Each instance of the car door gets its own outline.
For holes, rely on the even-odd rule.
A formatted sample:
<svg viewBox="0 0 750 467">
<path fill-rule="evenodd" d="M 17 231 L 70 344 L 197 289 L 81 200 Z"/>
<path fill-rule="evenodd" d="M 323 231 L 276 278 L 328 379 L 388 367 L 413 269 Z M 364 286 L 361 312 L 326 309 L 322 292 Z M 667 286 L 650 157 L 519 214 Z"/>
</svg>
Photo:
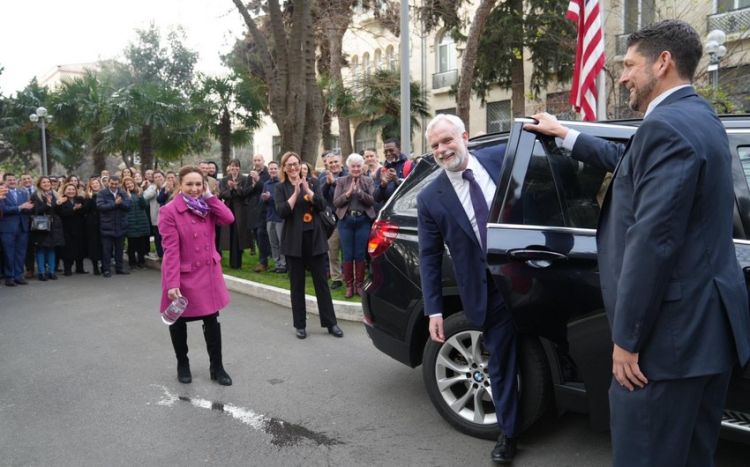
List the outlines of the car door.
<svg viewBox="0 0 750 467">
<path fill-rule="evenodd" d="M 514 123 L 508 150 L 512 152 L 513 166 L 505 169 L 499 188 L 504 191 L 501 202 L 494 206 L 488 231 L 488 259 L 492 273 L 504 293 L 520 332 L 541 336 L 553 361 L 552 376 L 557 399 L 565 408 L 590 412 L 594 425 L 606 427 L 608 419 L 606 397 L 611 371 L 611 339 L 601 296 L 596 258 L 596 230 L 601 202 L 609 180 L 606 171 L 572 160 L 551 138 L 541 138 L 522 129 L 523 119 Z M 606 126 L 582 126 L 583 131 L 612 139 L 626 138 L 634 130 L 629 127 L 613 131 Z"/>
</svg>

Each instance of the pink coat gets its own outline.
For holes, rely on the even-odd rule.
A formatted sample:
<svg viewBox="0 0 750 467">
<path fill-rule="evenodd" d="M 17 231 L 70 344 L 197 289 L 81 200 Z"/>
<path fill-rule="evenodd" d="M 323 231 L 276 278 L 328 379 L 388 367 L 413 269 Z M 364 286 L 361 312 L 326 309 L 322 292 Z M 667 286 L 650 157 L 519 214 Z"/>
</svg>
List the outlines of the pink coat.
<svg viewBox="0 0 750 467">
<path fill-rule="evenodd" d="M 161 268 L 162 276 L 162 296 L 160 310 L 166 309 L 171 302 L 167 296 L 167 290 L 179 287 L 181 294 L 190 302 L 182 317 L 198 317 L 213 314 L 229 304 L 230 300 L 229 294 L 223 278 L 220 255 L 215 250 L 215 225 L 229 225 L 235 220 L 232 212 L 216 197 L 208 198 L 207 203 L 212 209 L 207 217 L 203 218 L 189 211 L 183 197 L 178 193 L 173 200 L 160 209 L 159 214 L 158 226 L 162 239 L 164 254 Z"/>
</svg>

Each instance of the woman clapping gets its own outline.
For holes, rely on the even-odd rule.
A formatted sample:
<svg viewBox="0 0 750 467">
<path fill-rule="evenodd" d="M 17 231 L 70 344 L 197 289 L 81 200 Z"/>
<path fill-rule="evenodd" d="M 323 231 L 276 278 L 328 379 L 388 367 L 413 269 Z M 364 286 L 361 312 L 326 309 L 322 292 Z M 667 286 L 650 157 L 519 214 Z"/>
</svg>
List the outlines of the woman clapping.
<svg viewBox="0 0 750 467">
<path fill-rule="evenodd" d="M 73 183 L 69 182 L 62 188 L 62 197 L 59 198 L 59 203 L 58 211 L 61 219 L 64 234 L 65 246 L 63 250 L 63 255 L 64 275 L 69 277 L 72 273 L 72 268 L 74 262 L 77 274 L 84 274 L 88 272 L 84 270 L 83 260 L 86 255 L 85 218 L 85 209 L 84 198 L 79 196 L 77 186 Z"/>
<path fill-rule="evenodd" d="M 32 230 L 30 240 L 35 245 L 38 277 L 41 282 L 49 279 L 56 280 L 57 276 L 55 272 L 56 264 L 56 257 L 55 248 L 65 244 L 62 223 L 57 213 L 58 207 L 58 198 L 54 191 L 49 177 L 41 176 L 37 183 L 37 190 L 32 199 L 34 216 L 47 216 L 49 220 L 49 230 Z"/>
<path fill-rule="evenodd" d="M 145 256 L 149 250 L 150 225 L 146 211 L 148 207 L 148 203 L 143 197 L 141 189 L 132 177 L 125 177 L 123 180 L 123 186 L 130 198 L 131 206 L 127 214 L 128 224 L 126 233 L 127 239 L 127 252 L 129 264 L 132 271 L 136 268 L 142 269 L 145 265 Z"/>
</svg>

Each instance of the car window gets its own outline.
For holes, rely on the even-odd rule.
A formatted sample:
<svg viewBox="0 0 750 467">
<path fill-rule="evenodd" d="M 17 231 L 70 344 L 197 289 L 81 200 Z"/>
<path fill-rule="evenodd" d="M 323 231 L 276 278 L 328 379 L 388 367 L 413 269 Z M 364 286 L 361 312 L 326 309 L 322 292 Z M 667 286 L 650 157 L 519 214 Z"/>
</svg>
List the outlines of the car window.
<svg viewBox="0 0 750 467">
<path fill-rule="evenodd" d="M 750 146 L 738 146 L 737 150 L 742 167 L 748 186 L 750 186 Z"/>
<path fill-rule="evenodd" d="M 402 184 L 393 203 L 393 212 L 397 214 L 415 217 L 417 216 L 417 197 L 420 191 L 438 175 L 440 171 L 432 159 L 428 157 L 422 158 Z"/>
<path fill-rule="evenodd" d="M 517 187 L 511 187 L 511 192 L 502 211 L 501 222 L 509 224 L 535 225 L 542 226 L 564 226 L 560 201 L 558 195 L 548 157 L 542 145 L 537 141 L 534 145 L 533 150 L 520 192 Z"/>
</svg>

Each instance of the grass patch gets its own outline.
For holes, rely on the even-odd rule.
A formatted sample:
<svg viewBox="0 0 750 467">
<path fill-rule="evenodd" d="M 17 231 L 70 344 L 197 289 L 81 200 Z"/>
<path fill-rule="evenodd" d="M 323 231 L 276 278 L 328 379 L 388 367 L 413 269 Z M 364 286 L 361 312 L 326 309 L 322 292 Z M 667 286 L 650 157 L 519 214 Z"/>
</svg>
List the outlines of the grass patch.
<svg viewBox="0 0 750 467">
<path fill-rule="evenodd" d="M 242 265 L 241 269 L 233 269 L 229 267 L 229 251 L 224 251 L 222 257 L 222 267 L 224 274 L 239 278 L 246 279 L 254 282 L 277 287 L 289 290 L 290 286 L 288 275 L 271 272 L 272 269 L 263 273 L 257 273 L 253 271 L 259 262 L 259 256 L 254 256 L 249 254 L 249 250 L 243 250 Z M 332 299 L 353 302 L 360 302 L 360 297 L 356 295 L 350 299 L 344 298 L 345 286 L 335 290 L 331 290 Z M 311 275 L 308 271 L 306 275 L 305 290 L 306 294 L 315 296 L 315 292 Z"/>
</svg>

